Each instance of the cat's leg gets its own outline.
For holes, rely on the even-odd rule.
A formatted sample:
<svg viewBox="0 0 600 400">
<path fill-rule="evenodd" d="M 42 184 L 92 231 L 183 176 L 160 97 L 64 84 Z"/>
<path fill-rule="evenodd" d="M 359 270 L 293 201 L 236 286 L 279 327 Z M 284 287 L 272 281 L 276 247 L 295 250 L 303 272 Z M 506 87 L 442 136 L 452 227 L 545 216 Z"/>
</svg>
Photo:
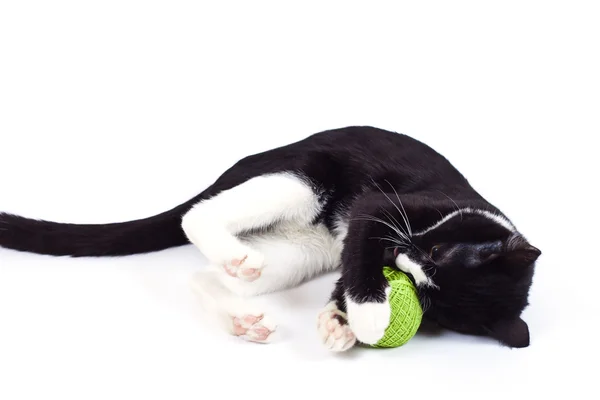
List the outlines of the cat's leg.
<svg viewBox="0 0 600 400">
<path fill-rule="evenodd" d="M 263 268 L 267 265 L 263 254 L 240 240 L 239 235 L 286 222 L 301 226 L 308 226 L 322 209 L 318 195 L 306 181 L 291 173 L 278 173 L 254 177 L 243 183 L 196 204 L 182 219 L 182 228 L 191 242 L 199 248 L 212 264 L 222 266 L 227 275 L 247 281 L 254 281 L 261 276 Z"/>
<path fill-rule="evenodd" d="M 375 344 L 382 338 L 389 324 L 391 314 L 391 310 L 389 302 L 390 286 L 383 274 L 384 264 L 388 262 L 386 248 L 389 244 L 385 238 L 395 238 L 399 233 L 395 231 L 394 224 L 390 217 L 400 220 L 400 215 L 393 215 L 398 212 L 383 194 L 367 194 L 355 202 L 350 212 L 348 231 L 342 255 L 342 282 L 344 289 L 344 301 L 349 325 L 357 340 L 366 344 Z"/>
<path fill-rule="evenodd" d="M 220 272 L 207 270 L 196 274 L 192 282 L 192 286 L 199 299 L 202 306 L 222 329 L 230 334 L 252 342 L 263 343 L 273 342 L 277 326 L 274 321 L 250 300 L 244 299 L 233 293 L 224 286 L 219 278 Z"/>
<path fill-rule="evenodd" d="M 330 298 L 329 302 L 319 313 L 317 317 L 317 329 L 323 343 L 327 349 L 336 352 L 346 351 L 356 344 L 356 337 L 348 323 L 347 315 L 345 305 L 344 292 L 342 277 L 335 283 L 335 288 Z"/>
<path fill-rule="evenodd" d="M 289 223 L 284 223 L 277 226 L 268 232 L 249 235 L 240 237 L 242 243 L 263 255 L 267 267 L 263 271 L 260 279 L 250 282 L 225 273 L 220 276 L 221 282 L 232 292 L 241 296 L 248 297 L 277 291 L 296 286 L 305 280 L 319 275 L 339 266 L 341 255 L 341 243 L 333 237 L 327 228 L 322 223 L 309 226 L 302 226 Z"/>
<path fill-rule="evenodd" d="M 267 233 L 257 234 L 241 238 L 242 242 L 264 255 L 265 261 L 271 268 L 266 269 L 260 279 L 253 282 L 244 281 L 224 274 L 216 267 L 200 273 L 194 278 L 194 288 L 203 304 L 229 333 L 251 341 L 266 343 L 272 341 L 276 334 L 277 326 L 272 317 L 267 314 L 252 296 L 275 291 L 295 286 L 306 279 L 336 268 L 340 262 L 341 245 L 323 225 L 307 227 L 288 226 L 284 224 Z"/>
</svg>

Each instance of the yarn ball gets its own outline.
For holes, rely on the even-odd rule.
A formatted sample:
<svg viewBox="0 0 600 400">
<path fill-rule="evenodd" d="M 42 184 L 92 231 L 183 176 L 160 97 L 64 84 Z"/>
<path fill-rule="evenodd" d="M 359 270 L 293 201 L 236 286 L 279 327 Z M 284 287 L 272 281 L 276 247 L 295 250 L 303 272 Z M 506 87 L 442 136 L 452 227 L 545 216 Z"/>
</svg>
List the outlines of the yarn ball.
<svg viewBox="0 0 600 400">
<path fill-rule="evenodd" d="M 375 344 L 371 345 L 372 347 L 383 348 L 392 348 L 399 347 L 407 343 L 417 332 L 422 320 L 423 312 L 421 307 L 416 289 L 410 279 L 402 271 L 396 270 L 386 266 L 383 270 L 384 275 L 390 285 L 391 289 L 389 299 L 391 310 L 390 322 L 383 337 Z"/>
</svg>

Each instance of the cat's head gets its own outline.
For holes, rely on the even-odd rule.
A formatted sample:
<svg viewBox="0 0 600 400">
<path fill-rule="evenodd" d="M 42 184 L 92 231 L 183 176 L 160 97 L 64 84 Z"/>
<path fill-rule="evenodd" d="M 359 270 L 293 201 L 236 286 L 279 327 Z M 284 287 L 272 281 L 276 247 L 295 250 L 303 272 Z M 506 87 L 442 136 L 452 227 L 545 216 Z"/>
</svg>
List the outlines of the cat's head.
<svg viewBox="0 0 600 400">
<path fill-rule="evenodd" d="M 411 248 L 407 249 L 412 260 L 421 265 L 431 280 L 432 285 L 423 285 L 419 289 L 423 304 L 426 309 L 426 318 L 448 329 L 467 334 L 491 336 L 509 347 L 525 347 L 529 345 L 529 330 L 526 322 L 521 319 L 521 313 L 528 304 L 528 296 L 534 271 L 534 264 L 542 252 L 530 244 L 505 218 L 489 212 L 470 210 L 462 210 L 450 214 L 429 228 L 413 235 Z"/>
</svg>

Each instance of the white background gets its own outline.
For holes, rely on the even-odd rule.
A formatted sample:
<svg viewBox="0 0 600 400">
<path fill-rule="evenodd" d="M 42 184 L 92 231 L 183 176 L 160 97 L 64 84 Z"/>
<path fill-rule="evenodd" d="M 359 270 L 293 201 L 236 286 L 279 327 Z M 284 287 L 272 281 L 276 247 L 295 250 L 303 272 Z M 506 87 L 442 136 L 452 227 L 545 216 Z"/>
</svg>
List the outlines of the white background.
<svg viewBox="0 0 600 400">
<path fill-rule="evenodd" d="M 592 141 L 600 132 L 599 13 L 595 2 L 566 1 L 440 2 L 352 2 L 172 1 L 0 1 L 0 210 L 57 221 L 104 223 L 144 217 L 169 209 L 200 192 L 240 157 L 294 141 L 318 131 L 355 124 L 372 125 L 408 134 L 426 142 L 449 158 L 485 197 L 504 211 L 542 252 L 525 317 L 533 337 L 530 348 L 512 351 L 489 341 L 447 333 L 437 336 L 419 335 L 403 348 L 386 351 L 362 349 L 343 355 L 330 355 L 319 346 L 314 317 L 329 295 L 335 275 L 323 277 L 293 290 L 264 299 L 282 326 L 282 341 L 271 345 L 252 345 L 220 333 L 205 317 L 189 287 L 190 279 L 207 261 L 191 246 L 146 255 L 114 259 L 64 259 L 0 250 L 0 399 L 141 399 L 258 398 L 344 398 L 350 395 L 372 398 L 496 398 L 509 395 L 516 399 L 553 393 L 580 398 L 597 398 L 598 263 L 597 147 Z"/>
</svg>

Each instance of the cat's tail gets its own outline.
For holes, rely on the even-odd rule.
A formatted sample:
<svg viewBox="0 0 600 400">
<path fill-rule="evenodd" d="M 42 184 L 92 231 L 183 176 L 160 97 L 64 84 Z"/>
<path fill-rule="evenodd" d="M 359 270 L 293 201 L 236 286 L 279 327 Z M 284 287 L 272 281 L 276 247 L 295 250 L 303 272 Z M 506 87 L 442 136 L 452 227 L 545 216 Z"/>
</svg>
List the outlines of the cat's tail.
<svg viewBox="0 0 600 400">
<path fill-rule="evenodd" d="M 26 218 L 6 213 L 0 213 L 0 247 L 21 251 L 56 256 L 90 257 L 109 256 L 123 256 L 158 251 L 173 247 L 184 245 L 189 243 L 181 227 L 181 218 L 203 195 L 199 195 L 195 198 L 168 211 L 148 218 L 124 222 L 104 224 L 76 224 L 51 222 Z"/>
</svg>

